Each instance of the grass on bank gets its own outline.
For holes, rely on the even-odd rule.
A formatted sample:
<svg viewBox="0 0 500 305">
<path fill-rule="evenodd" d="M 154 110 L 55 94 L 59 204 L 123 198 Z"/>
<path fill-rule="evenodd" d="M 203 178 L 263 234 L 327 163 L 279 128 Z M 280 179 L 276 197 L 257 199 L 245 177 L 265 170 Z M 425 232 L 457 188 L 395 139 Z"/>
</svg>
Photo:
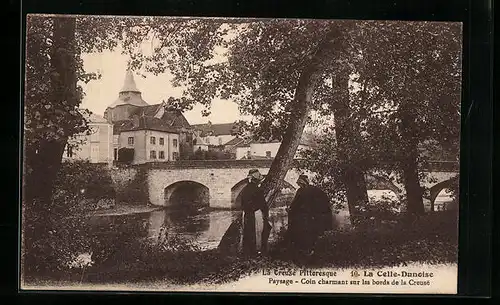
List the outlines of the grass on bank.
<svg viewBox="0 0 500 305">
<path fill-rule="evenodd" d="M 457 212 L 439 212 L 426 215 L 410 224 L 403 221 L 389 225 L 380 225 L 357 231 L 336 231 L 327 233 L 319 241 L 314 255 L 306 261 L 295 261 L 291 260 L 280 239 L 273 245 L 267 256 L 248 258 L 226 255 L 214 250 L 200 251 L 185 241 L 174 240 L 176 248 L 151 245 L 139 242 L 128 245 L 127 250 L 115 253 L 103 263 L 89 267 L 84 271 L 77 269 L 64 273 L 55 274 L 49 277 L 54 280 L 81 282 L 91 284 L 151 282 L 164 280 L 176 284 L 222 283 L 236 280 L 245 275 L 257 272 L 264 268 L 324 267 L 341 268 L 368 268 L 402 266 L 411 263 L 427 263 L 432 264 L 457 262 L 458 241 Z"/>
</svg>

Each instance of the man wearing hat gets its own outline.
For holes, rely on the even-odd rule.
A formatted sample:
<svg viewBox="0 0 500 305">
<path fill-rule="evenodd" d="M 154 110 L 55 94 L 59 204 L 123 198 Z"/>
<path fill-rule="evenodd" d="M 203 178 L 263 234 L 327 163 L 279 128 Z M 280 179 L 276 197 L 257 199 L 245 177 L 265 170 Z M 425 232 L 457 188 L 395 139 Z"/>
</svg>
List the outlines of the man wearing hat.
<svg viewBox="0 0 500 305">
<path fill-rule="evenodd" d="M 308 255 L 313 253 L 314 247 L 317 240 L 324 232 L 332 229 L 332 213 L 328 197 L 320 188 L 310 185 L 309 178 L 305 175 L 300 175 L 297 181 L 299 187 L 291 204 L 289 209 L 288 222 L 288 236 L 292 252 L 299 255 Z"/>
<path fill-rule="evenodd" d="M 268 229 L 268 207 L 265 198 L 265 194 L 259 186 L 263 179 L 262 175 L 256 168 L 249 171 L 247 178 L 249 183 L 243 190 L 241 196 L 241 205 L 244 213 L 243 220 L 243 226 L 242 249 L 244 254 L 249 255 L 257 254 L 257 251 L 265 251 L 265 245 L 262 244 L 262 232 Z"/>
</svg>

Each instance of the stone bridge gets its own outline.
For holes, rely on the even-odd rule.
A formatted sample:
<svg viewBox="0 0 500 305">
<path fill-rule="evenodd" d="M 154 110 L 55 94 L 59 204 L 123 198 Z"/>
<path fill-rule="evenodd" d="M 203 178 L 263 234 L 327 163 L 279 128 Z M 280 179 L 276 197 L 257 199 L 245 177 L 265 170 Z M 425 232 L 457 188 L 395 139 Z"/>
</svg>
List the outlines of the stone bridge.
<svg viewBox="0 0 500 305">
<path fill-rule="evenodd" d="M 451 187 L 458 183 L 459 173 L 459 166 L 458 162 L 450 161 L 436 161 L 421 165 L 420 172 L 421 174 L 425 174 L 420 183 L 423 190 L 424 199 L 428 200 L 430 210 L 434 211 L 434 204 L 438 196 L 443 190 Z M 405 194 L 405 188 L 403 183 L 399 181 L 396 172 L 385 172 L 374 170 L 366 173 L 366 179 L 369 190 L 390 190 L 399 198 Z"/>
<path fill-rule="evenodd" d="M 181 161 L 170 163 L 165 162 L 147 164 L 148 170 L 147 176 L 149 199 L 153 205 L 168 206 L 184 200 L 202 206 L 209 206 L 215 208 L 235 208 L 239 206 L 239 195 L 247 183 L 246 179 L 249 169 L 256 168 L 265 176 L 268 172 L 271 164 L 270 160 L 210 160 L 208 161 Z M 295 183 L 300 173 L 292 169 L 287 173 L 283 192 L 292 192 L 298 187 Z"/>
<path fill-rule="evenodd" d="M 246 177 L 249 169 L 256 168 L 266 175 L 273 160 L 183 160 L 172 162 L 159 162 L 136 165 L 128 167 L 114 167 L 114 181 L 128 179 L 129 183 L 140 172 L 144 175 L 138 180 L 134 180 L 134 184 L 142 184 L 141 188 L 145 188 L 148 199 L 151 204 L 159 206 L 170 206 L 185 202 L 199 206 L 206 206 L 225 209 L 238 208 L 240 200 L 239 196 L 246 183 Z M 431 178 L 429 183 L 421 183 L 427 189 L 433 202 L 441 190 L 448 187 L 452 180 L 458 173 L 458 163 L 435 162 L 426 165 L 426 170 Z M 404 187 L 391 177 L 372 172 L 367 177 L 369 189 L 382 189 L 394 191 L 398 196 L 404 193 Z M 297 187 L 296 182 L 300 171 L 293 169 L 288 171 L 282 191 L 284 195 L 292 195 Z"/>
</svg>

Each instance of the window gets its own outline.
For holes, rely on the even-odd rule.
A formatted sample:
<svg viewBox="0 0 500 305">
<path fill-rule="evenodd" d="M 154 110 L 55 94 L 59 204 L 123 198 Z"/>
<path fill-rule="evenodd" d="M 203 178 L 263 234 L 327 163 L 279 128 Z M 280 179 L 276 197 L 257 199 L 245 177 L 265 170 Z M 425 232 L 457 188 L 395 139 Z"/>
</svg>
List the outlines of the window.
<svg viewBox="0 0 500 305">
<path fill-rule="evenodd" d="M 159 140 L 159 145 L 164 145 L 164 138 L 160 137 Z"/>
<path fill-rule="evenodd" d="M 165 159 L 165 156 L 164 151 L 159 151 L 159 159 Z"/>
<path fill-rule="evenodd" d="M 96 126 L 91 128 L 91 142 L 95 142 L 99 141 L 99 127 Z"/>
<path fill-rule="evenodd" d="M 151 138 L 150 136 L 150 144 L 155 145 L 156 143 L 156 138 L 152 136 Z"/>
<path fill-rule="evenodd" d="M 116 148 L 114 148 L 114 160 L 117 160 L 118 156 L 118 149 Z"/>
<path fill-rule="evenodd" d="M 178 140 L 177 139 L 173 139 L 173 147 L 177 147 L 178 143 Z"/>
<path fill-rule="evenodd" d="M 173 152 L 172 156 L 173 158 L 173 160 L 178 160 L 179 155 L 178 152 Z"/>
<path fill-rule="evenodd" d="M 205 139 L 206 144 L 210 145 L 210 139 L 211 138 L 207 137 Z"/>
<path fill-rule="evenodd" d="M 71 157 L 73 156 L 72 147 L 70 146 L 67 147 L 66 155 L 67 157 Z"/>
<path fill-rule="evenodd" d="M 134 137 L 128 137 L 128 145 L 134 145 Z"/>
<path fill-rule="evenodd" d="M 250 157 L 251 155 L 251 151 L 247 151 L 247 156 Z"/>
<path fill-rule="evenodd" d="M 269 157 L 270 159 L 271 155 L 271 151 L 266 151 L 266 157 Z"/>
<path fill-rule="evenodd" d="M 152 150 L 151 152 L 150 150 L 150 159 L 156 159 L 156 151 Z"/>
<path fill-rule="evenodd" d="M 97 145 L 93 146 L 91 146 L 91 161 L 94 162 L 98 162 L 99 158 L 99 146 Z"/>
</svg>

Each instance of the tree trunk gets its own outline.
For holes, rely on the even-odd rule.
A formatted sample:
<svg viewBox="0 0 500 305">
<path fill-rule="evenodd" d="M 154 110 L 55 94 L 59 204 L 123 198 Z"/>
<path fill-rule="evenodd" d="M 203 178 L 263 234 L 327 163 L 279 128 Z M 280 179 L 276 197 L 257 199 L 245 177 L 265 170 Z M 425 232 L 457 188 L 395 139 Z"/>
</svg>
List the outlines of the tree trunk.
<svg viewBox="0 0 500 305">
<path fill-rule="evenodd" d="M 360 227 L 363 223 L 363 216 L 360 210 L 361 207 L 365 206 L 368 202 L 368 196 L 366 183 L 365 179 L 364 172 L 358 169 L 352 165 L 347 165 L 342 174 L 342 179 L 344 184 L 346 188 L 346 194 L 348 206 L 349 213 L 352 225 L 355 227 Z"/>
<path fill-rule="evenodd" d="M 309 116 L 314 92 L 316 85 L 319 80 L 320 76 L 318 69 L 328 52 L 328 46 L 331 46 L 333 40 L 339 37 L 340 33 L 338 29 L 332 29 L 318 46 L 315 52 L 311 57 L 310 62 L 301 73 L 295 92 L 293 113 L 291 117 L 280 146 L 271 166 L 268 174 L 262 186 L 265 194 L 267 194 L 267 201 L 269 208 L 273 205 L 278 193 L 287 173 L 291 166 L 297 149 Z"/>
<path fill-rule="evenodd" d="M 407 107 L 401 107 L 400 111 L 402 142 L 403 147 L 402 151 L 404 153 L 401 166 L 403 174 L 403 182 L 404 182 L 407 199 L 407 213 L 410 215 L 416 215 L 416 216 L 424 214 L 425 210 L 423 202 L 423 190 L 420 184 L 420 181 L 418 173 L 418 150 L 417 148 L 418 138 L 415 134 L 414 130 L 415 114 L 413 112 L 414 110 Z"/>
<path fill-rule="evenodd" d="M 283 136 L 281 144 L 268 172 L 265 180 L 262 185 L 263 190 L 266 195 L 266 199 L 268 207 L 272 207 L 280 191 L 282 182 L 291 166 L 310 113 L 313 95 L 317 83 L 320 77 L 319 68 L 323 59 L 327 55 L 328 47 L 332 42 L 340 33 L 338 29 L 332 29 L 326 36 L 324 40 L 318 44 L 316 51 L 311 55 L 309 63 L 301 72 L 295 91 L 293 113 L 289 121 L 289 124 Z M 267 243 L 269 236 L 269 231 L 264 231 L 262 238 L 263 248 L 267 248 Z M 231 237 L 226 233 L 221 240 L 220 244 L 226 243 L 224 239 Z"/>
<path fill-rule="evenodd" d="M 403 179 L 405 187 L 407 198 L 407 213 L 414 215 L 420 215 L 424 214 L 425 210 L 423 202 L 423 191 L 420 182 L 418 171 L 417 155 L 416 150 L 416 146 L 414 146 L 413 150 L 405 160 L 402 167 L 403 171 Z"/>
<path fill-rule="evenodd" d="M 310 111 L 310 105 L 316 82 L 314 70 L 309 69 L 301 74 L 296 91 L 294 110 L 288 128 L 283 136 L 282 141 L 275 158 L 271 166 L 268 174 L 262 186 L 264 193 L 268 195 L 267 202 L 269 207 L 272 206 L 279 192 L 282 182 L 291 166 L 307 122 Z"/>
<path fill-rule="evenodd" d="M 368 195 L 364 171 L 359 168 L 349 154 L 357 148 L 351 143 L 356 143 L 355 138 L 360 136 L 360 132 L 356 127 L 354 122 L 349 122 L 349 91 L 348 87 L 349 75 L 347 70 L 346 70 L 334 77 L 334 85 L 338 90 L 338 102 L 334 111 L 334 117 L 335 131 L 339 158 L 343 166 L 341 178 L 346 190 L 346 194 L 349 213 L 352 225 L 358 228 L 362 223 L 362 216 L 360 211 L 360 207 L 365 206 L 368 201 Z"/>
<path fill-rule="evenodd" d="M 40 264 L 41 270 L 50 268 L 35 258 L 38 255 L 44 255 L 34 248 L 34 243 L 46 237 L 52 225 L 51 218 L 52 194 L 55 180 L 61 164 L 62 156 L 67 140 L 67 136 L 58 135 L 54 133 L 36 141 L 38 145 L 33 145 L 31 141 L 25 141 L 23 192 L 23 245 L 27 255 L 22 256 L 32 260 L 26 262 L 29 269 L 31 264 Z M 58 103 L 65 100 L 74 105 L 78 105 L 76 88 L 77 84 L 76 69 L 75 34 L 76 18 L 59 17 L 53 19 L 53 48 L 51 60 L 52 75 L 50 85 L 52 89 L 51 103 Z"/>
</svg>

